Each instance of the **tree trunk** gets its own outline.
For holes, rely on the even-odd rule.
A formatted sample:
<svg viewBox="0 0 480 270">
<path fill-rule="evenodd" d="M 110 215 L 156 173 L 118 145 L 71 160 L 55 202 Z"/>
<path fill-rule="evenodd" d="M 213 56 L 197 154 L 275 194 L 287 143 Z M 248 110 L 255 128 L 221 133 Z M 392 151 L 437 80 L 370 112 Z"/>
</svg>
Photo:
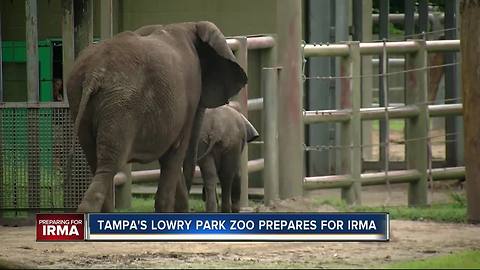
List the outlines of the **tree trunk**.
<svg viewBox="0 0 480 270">
<path fill-rule="evenodd" d="M 466 176 L 467 206 L 468 222 L 480 224 L 480 26 L 480 1 L 476 0 L 463 0 L 460 7 L 461 23 L 460 29 L 461 45 L 461 60 L 463 101 L 464 119 L 465 156 Z"/>
</svg>

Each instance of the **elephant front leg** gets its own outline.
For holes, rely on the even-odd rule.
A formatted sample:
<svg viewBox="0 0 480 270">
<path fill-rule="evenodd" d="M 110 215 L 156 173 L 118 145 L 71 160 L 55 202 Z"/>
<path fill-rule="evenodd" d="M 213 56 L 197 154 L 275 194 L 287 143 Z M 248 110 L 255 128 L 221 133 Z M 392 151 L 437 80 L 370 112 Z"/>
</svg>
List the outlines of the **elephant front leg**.
<svg viewBox="0 0 480 270">
<path fill-rule="evenodd" d="M 81 212 L 85 213 L 92 212 L 108 211 L 109 212 L 113 211 L 113 203 L 110 197 L 111 197 L 113 191 L 111 189 L 113 181 L 114 173 L 110 172 L 104 172 L 102 173 L 96 173 L 80 204 L 77 209 L 77 212 Z"/>
<path fill-rule="evenodd" d="M 201 172 L 204 185 L 205 204 L 206 212 L 217 212 L 218 210 L 217 202 L 216 197 L 216 188 L 218 180 L 217 170 L 215 165 L 214 158 L 210 155 L 206 155 L 200 162 L 199 160 L 199 165 Z"/>
</svg>

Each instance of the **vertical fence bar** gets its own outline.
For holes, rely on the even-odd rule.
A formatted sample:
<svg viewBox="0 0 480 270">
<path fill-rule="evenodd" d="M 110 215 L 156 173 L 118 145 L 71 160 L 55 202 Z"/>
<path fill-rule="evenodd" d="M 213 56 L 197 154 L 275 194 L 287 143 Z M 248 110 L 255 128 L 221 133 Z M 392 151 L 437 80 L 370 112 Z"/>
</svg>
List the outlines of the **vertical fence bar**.
<svg viewBox="0 0 480 270">
<path fill-rule="evenodd" d="M 352 185 L 348 187 L 342 188 L 341 192 L 342 198 L 349 204 L 361 204 L 361 196 L 360 198 L 361 188 L 360 178 L 361 172 L 361 135 L 361 121 L 360 117 L 361 95 L 360 89 L 361 85 L 361 81 L 360 77 L 361 67 L 359 44 L 358 42 L 349 42 L 350 52 L 349 56 L 343 57 L 340 61 L 340 76 L 345 78 L 341 78 L 341 94 L 342 98 L 340 106 L 342 109 L 351 108 L 352 112 L 350 120 L 341 124 L 342 129 L 341 136 L 341 143 L 344 147 L 341 151 L 341 173 L 350 175 L 353 181 Z"/>
<path fill-rule="evenodd" d="M 28 100 L 29 103 L 37 103 L 39 100 L 39 69 L 38 46 L 37 17 L 37 0 L 28 0 L 25 2 L 26 6 L 26 35 L 27 57 L 26 61 L 27 63 L 27 78 Z"/>
<path fill-rule="evenodd" d="M 389 36 L 389 21 L 388 17 L 389 13 L 389 0 L 380 1 L 379 27 L 379 39 L 383 39 L 388 40 Z M 384 107 L 384 94 L 386 90 L 388 90 L 388 85 L 384 86 L 382 76 L 379 76 L 378 81 L 378 91 L 379 103 L 380 107 Z M 389 124 L 383 120 L 379 120 L 379 142 L 386 142 L 386 130 Z M 379 163 L 381 164 L 385 163 L 386 158 L 385 153 L 385 146 L 382 144 L 380 144 L 379 149 Z M 387 70 L 383 70 L 383 65 L 379 65 L 379 74 L 388 73 L 388 65 Z M 383 55 L 380 55 L 379 59 L 379 63 L 383 63 Z M 387 89 L 384 89 L 385 86 Z"/>
<path fill-rule="evenodd" d="M 408 105 L 415 105 L 419 108 L 419 113 L 418 117 L 410 118 L 406 121 L 406 130 L 405 134 L 406 142 L 406 157 L 407 169 L 417 169 L 420 173 L 420 179 L 409 184 L 408 200 L 409 206 L 422 206 L 427 204 L 427 182 L 428 152 L 427 141 L 429 125 L 429 120 L 427 98 L 428 85 L 427 76 L 428 71 L 427 66 L 427 60 L 426 42 L 423 40 L 417 42 L 421 45 L 419 51 L 406 55 L 406 67 L 408 70 L 413 69 L 420 69 L 406 73 L 405 103 Z"/>
<path fill-rule="evenodd" d="M 418 23 L 419 29 L 419 33 L 428 32 L 429 27 L 428 8 L 428 0 L 419 0 L 419 5 L 418 10 L 419 16 Z"/>
<path fill-rule="evenodd" d="M 415 6 L 415 0 L 404 0 L 405 8 L 404 27 L 405 35 L 407 36 L 411 36 L 415 31 L 415 20 L 414 16 Z"/>
<path fill-rule="evenodd" d="M 107 39 L 112 37 L 113 31 L 113 18 L 112 14 L 113 10 L 112 1 L 114 0 L 102 0 L 100 1 L 101 23 L 100 36 L 102 40 Z"/>
<path fill-rule="evenodd" d="M 38 47 L 37 0 L 25 0 L 26 16 L 26 38 L 27 84 L 27 95 L 29 103 L 39 103 L 39 68 Z M 40 164 L 38 138 L 39 134 L 38 121 L 38 111 L 34 110 L 27 110 L 28 128 L 28 205 L 32 208 L 40 207 L 40 173 L 39 162 Z"/>
<path fill-rule="evenodd" d="M 66 89 L 66 85 L 68 77 L 74 61 L 75 56 L 74 45 L 74 13 L 73 0 L 62 0 L 62 8 L 63 12 L 62 17 L 62 56 L 63 89 Z M 63 97 L 64 102 L 68 102 L 67 91 L 63 91 L 64 99 Z"/>
<path fill-rule="evenodd" d="M 362 35 L 360 41 L 363 42 L 372 42 L 372 22 L 373 24 L 372 15 L 372 0 L 365 0 L 360 2 L 363 4 L 362 11 Z M 373 78 L 368 76 L 361 79 L 362 87 L 362 107 L 368 108 L 372 106 L 372 101 L 373 97 L 372 93 L 373 83 Z M 373 121 L 363 121 L 362 126 L 362 144 L 368 145 L 372 144 L 372 125 Z M 365 55 L 361 56 L 362 62 L 361 74 L 373 74 L 372 55 Z M 366 160 L 372 160 L 373 154 L 373 147 L 362 147 L 362 158 Z"/>
<path fill-rule="evenodd" d="M 351 128 L 351 145 L 354 149 L 351 149 L 351 172 L 350 172 L 353 182 L 352 186 L 354 197 L 353 204 L 360 205 L 361 203 L 361 182 L 362 160 L 361 136 L 362 132 L 362 123 L 360 113 L 361 104 L 362 100 L 361 95 L 361 58 L 359 46 L 359 42 L 353 42 L 349 44 L 350 48 L 351 68 L 351 74 L 352 78 L 350 82 L 350 88 L 352 99 L 352 113 L 350 122 Z"/>
<path fill-rule="evenodd" d="M 458 161 L 463 154 L 457 150 L 459 146 L 458 140 L 462 137 L 456 134 L 460 129 L 461 124 L 457 116 L 447 116 L 445 119 L 445 134 L 454 134 L 446 138 L 446 162 L 448 167 L 459 166 Z M 457 74 L 457 66 L 444 66 L 445 90 L 445 95 L 446 103 L 457 103 L 461 101 L 453 99 L 460 97 L 459 94 Z M 456 16 L 459 16 L 456 12 L 458 1 L 445 1 L 445 11 L 444 28 L 449 30 L 445 31 L 445 39 L 450 40 L 457 39 L 457 30 L 452 28 L 457 28 Z M 458 52 L 445 52 L 445 64 L 449 64 L 456 63 Z"/>
<path fill-rule="evenodd" d="M 240 166 L 241 182 L 241 186 L 240 207 L 248 207 L 249 180 L 248 169 L 248 144 L 246 144 L 244 150 L 242 153 Z M 243 68 L 245 72 L 248 72 L 248 60 L 247 37 L 237 37 L 235 38 L 239 43 L 239 47 L 235 54 L 239 65 Z M 248 119 L 248 85 L 245 85 L 235 98 L 240 104 L 240 108 L 243 115 Z"/>
<path fill-rule="evenodd" d="M 2 12 L 0 9 L 0 103 L 3 102 L 3 68 L 2 47 L 2 30 L 1 32 L 2 24 Z"/>
<path fill-rule="evenodd" d="M 263 146 L 264 160 L 264 169 L 263 173 L 264 183 L 264 202 L 268 207 L 275 200 L 279 199 L 279 187 L 278 183 L 279 175 L 278 146 L 278 89 L 277 83 L 279 68 L 262 68 L 262 89 L 264 100 L 264 118 L 263 123 L 264 142 Z"/>
<path fill-rule="evenodd" d="M 300 41 L 302 38 L 301 21 L 302 23 L 301 1 L 291 0 L 285 0 L 279 5 L 277 5 L 277 28 L 284 30 L 277 33 L 277 47 L 278 62 L 282 69 L 279 74 L 279 107 L 282 108 L 279 112 L 279 119 L 283 119 L 279 123 L 279 144 L 283 146 L 279 150 L 279 178 L 280 198 L 283 199 L 303 195 L 304 163 L 304 151 L 303 147 L 304 137 L 304 126 L 302 117 L 303 103 L 303 97 L 301 81 L 301 46 Z"/>
<path fill-rule="evenodd" d="M 74 26 L 75 24 L 74 38 L 75 46 L 74 44 L 75 57 L 78 56 L 79 52 L 88 46 L 93 43 L 93 0 L 74 0 Z"/>
</svg>

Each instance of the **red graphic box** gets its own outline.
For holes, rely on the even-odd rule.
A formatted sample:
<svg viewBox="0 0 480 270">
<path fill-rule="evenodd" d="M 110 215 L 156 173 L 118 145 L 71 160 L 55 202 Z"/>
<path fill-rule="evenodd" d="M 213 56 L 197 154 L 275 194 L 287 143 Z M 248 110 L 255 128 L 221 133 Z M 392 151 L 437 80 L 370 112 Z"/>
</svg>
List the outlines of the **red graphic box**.
<svg viewBox="0 0 480 270">
<path fill-rule="evenodd" d="M 36 214 L 36 241 L 83 241 L 85 236 L 85 219 L 83 214 L 70 214 Z"/>
</svg>

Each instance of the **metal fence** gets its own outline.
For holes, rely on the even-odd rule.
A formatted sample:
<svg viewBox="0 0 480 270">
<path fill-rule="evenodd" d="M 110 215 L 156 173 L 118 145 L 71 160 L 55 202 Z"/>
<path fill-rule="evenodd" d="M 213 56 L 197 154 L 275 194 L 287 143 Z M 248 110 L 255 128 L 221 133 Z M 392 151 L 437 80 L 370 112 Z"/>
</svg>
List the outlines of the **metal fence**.
<svg viewBox="0 0 480 270">
<path fill-rule="evenodd" d="M 460 40 L 446 40 L 434 41 L 414 40 L 398 42 L 373 42 L 369 43 L 349 42 L 345 44 L 334 44 L 326 46 L 320 46 L 312 44 L 306 44 L 303 51 L 305 58 L 313 57 L 332 56 L 340 57 L 340 76 L 336 77 L 326 76 L 310 76 L 303 79 L 340 80 L 342 96 L 340 110 L 304 111 L 304 124 L 310 124 L 324 122 L 333 122 L 340 123 L 341 129 L 341 145 L 304 146 L 306 151 L 320 151 L 335 149 L 341 152 L 341 175 L 305 177 L 304 186 L 307 190 L 319 188 L 342 188 L 342 198 L 349 203 L 361 204 L 361 185 L 368 185 L 398 183 L 409 183 L 409 190 L 408 199 L 409 205 L 427 205 L 427 181 L 457 178 L 464 177 L 464 167 L 456 167 L 432 169 L 430 152 L 432 136 L 429 135 L 429 117 L 442 117 L 448 115 L 461 115 L 462 108 L 461 104 L 432 105 L 427 99 L 428 83 L 427 70 L 458 64 L 454 63 L 432 66 L 428 66 L 428 52 L 459 51 Z M 389 171 L 388 151 L 390 143 L 388 133 L 385 140 L 376 145 L 385 147 L 385 155 L 386 159 L 383 173 L 362 173 L 362 148 L 373 146 L 362 144 L 361 138 L 362 121 L 369 120 L 383 120 L 388 123 L 390 119 L 406 119 L 404 144 L 406 148 L 406 170 Z M 383 88 L 383 102 L 386 106 L 373 108 L 361 108 L 361 77 L 380 77 L 386 82 L 387 76 L 404 74 L 406 83 L 405 92 L 405 104 L 393 107 L 388 104 L 388 90 L 385 82 Z M 361 55 L 381 55 L 383 70 L 382 74 L 361 74 Z M 398 72 L 386 72 L 388 54 L 405 55 L 405 70 Z M 446 134 L 445 137 L 458 134 Z"/>
<path fill-rule="evenodd" d="M 66 173 L 67 155 L 71 146 L 73 131 L 73 125 L 67 105 L 62 103 L 42 103 L 38 104 L 18 103 L 6 103 L 0 105 L 0 192 L 0 223 L 5 224 L 13 223 L 18 224 L 20 218 L 28 218 L 30 213 L 42 210 L 74 210 L 80 202 L 90 182 L 91 174 L 83 152 L 78 143 L 75 147 L 74 165 L 71 182 L 67 182 Z"/>
</svg>

